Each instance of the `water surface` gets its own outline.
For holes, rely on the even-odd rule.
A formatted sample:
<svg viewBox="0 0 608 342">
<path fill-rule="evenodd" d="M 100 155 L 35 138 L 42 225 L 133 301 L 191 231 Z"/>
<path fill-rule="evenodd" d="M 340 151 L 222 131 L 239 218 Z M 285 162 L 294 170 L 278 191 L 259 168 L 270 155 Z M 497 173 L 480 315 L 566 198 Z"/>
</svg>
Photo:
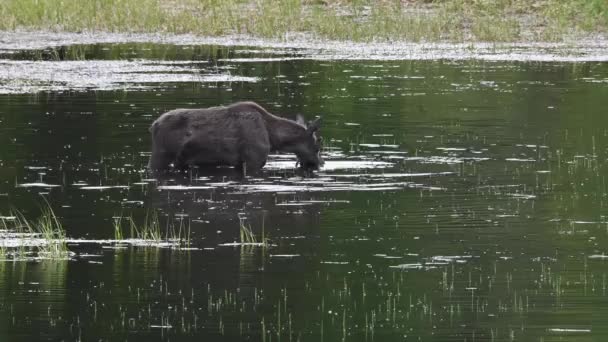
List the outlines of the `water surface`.
<svg viewBox="0 0 608 342">
<path fill-rule="evenodd" d="M 608 137 L 605 101 L 608 70 L 606 63 L 435 61 L 316 60 L 295 49 L 111 43 L 6 52 L 0 58 L 0 215 L 8 216 L 12 207 L 35 220 L 46 197 L 66 229 L 72 256 L 69 260 L 8 260 L 0 262 L 0 337 L 3 341 L 60 340 L 115 340 L 391 341 L 414 340 L 460 341 L 485 340 L 600 341 L 608 337 L 606 178 Z M 149 156 L 149 124 L 163 112 L 178 107 L 203 107 L 226 104 L 239 100 L 254 100 L 283 117 L 323 115 L 326 166 L 312 178 L 303 178 L 294 171 L 295 159 L 287 154 L 272 155 L 262 174 L 242 180 L 228 170 L 156 180 L 144 170 Z M 190 233 L 190 246 L 113 243 L 115 216 L 132 217 L 139 223 L 151 211 L 158 212 L 163 228 L 186 223 Z M 268 238 L 267 246 L 240 245 L 239 221 L 251 227 L 256 238 Z M 0 235 L 4 244 L 16 241 L 10 234 Z"/>
</svg>

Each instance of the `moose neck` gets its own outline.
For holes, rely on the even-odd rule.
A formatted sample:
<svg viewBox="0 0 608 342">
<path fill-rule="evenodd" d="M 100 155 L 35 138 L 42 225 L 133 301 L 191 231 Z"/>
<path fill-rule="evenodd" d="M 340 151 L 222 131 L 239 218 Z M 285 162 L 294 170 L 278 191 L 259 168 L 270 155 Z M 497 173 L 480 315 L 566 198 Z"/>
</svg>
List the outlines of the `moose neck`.
<svg viewBox="0 0 608 342">
<path fill-rule="evenodd" d="M 270 116 L 265 116 L 265 120 L 272 148 L 274 150 L 290 152 L 289 146 L 293 145 L 294 141 L 301 137 L 302 133 L 305 128 L 293 121 L 272 115 Z"/>
<path fill-rule="evenodd" d="M 271 149 L 286 152 L 292 152 L 289 147 L 293 147 L 295 141 L 300 138 L 306 129 L 301 125 L 293 121 L 276 116 L 270 113 L 264 108 L 254 102 L 242 102 L 232 106 L 237 106 L 243 108 L 253 109 L 262 115 L 265 122 L 271 145 Z"/>
</svg>

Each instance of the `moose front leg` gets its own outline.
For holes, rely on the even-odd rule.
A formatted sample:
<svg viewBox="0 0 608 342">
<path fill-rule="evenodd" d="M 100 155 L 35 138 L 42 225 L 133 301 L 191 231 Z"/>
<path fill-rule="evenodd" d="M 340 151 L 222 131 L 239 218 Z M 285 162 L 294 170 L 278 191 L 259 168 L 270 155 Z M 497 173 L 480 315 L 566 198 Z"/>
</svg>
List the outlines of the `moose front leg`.
<svg viewBox="0 0 608 342">
<path fill-rule="evenodd" d="M 181 149 L 177 155 L 174 162 L 174 168 L 180 171 L 184 171 L 188 168 L 191 161 L 194 156 L 197 152 L 197 147 L 194 141 L 188 140 L 182 145 Z"/>
<path fill-rule="evenodd" d="M 246 161 L 241 164 L 241 170 L 243 178 L 246 178 L 247 174 L 247 163 Z"/>
<path fill-rule="evenodd" d="M 265 164 L 270 149 L 268 144 L 262 144 L 248 143 L 243 146 L 240 150 L 240 162 L 238 166 L 239 169 L 242 173 L 243 177 L 246 177 L 248 173 L 251 175 L 259 172 Z"/>
</svg>

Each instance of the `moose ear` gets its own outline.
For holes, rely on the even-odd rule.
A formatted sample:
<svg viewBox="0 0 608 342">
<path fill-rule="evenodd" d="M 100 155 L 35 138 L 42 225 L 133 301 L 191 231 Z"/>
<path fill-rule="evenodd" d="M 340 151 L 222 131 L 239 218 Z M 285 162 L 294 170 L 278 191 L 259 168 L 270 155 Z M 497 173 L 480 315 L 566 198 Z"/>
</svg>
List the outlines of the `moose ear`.
<svg viewBox="0 0 608 342">
<path fill-rule="evenodd" d="M 306 127 L 306 122 L 304 118 L 301 114 L 298 114 L 296 117 L 296 122 L 301 125 L 305 127 Z"/>
<path fill-rule="evenodd" d="M 316 119 L 309 123 L 308 128 L 307 126 L 307 131 L 310 133 L 316 132 L 320 128 L 322 120 L 322 118 L 321 117 L 317 117 Z"/>
</svg>

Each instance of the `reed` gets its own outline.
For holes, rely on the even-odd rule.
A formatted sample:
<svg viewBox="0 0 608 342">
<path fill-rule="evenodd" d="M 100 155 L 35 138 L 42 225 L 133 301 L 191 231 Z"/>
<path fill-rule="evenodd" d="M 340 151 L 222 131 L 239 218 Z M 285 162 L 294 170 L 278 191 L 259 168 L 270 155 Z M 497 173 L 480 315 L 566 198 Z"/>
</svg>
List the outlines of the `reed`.
<svg viewBox="0 0 608 342">
<path fill-rule="evenodd" d="M 250 225 L 245 224 L 246 219 L 244 216 L 240 215 L 239 216 L 240 238 L 240 242 L 246 244 L 251 244 L 258 243 L 258 241 L 253 232 Z"/>
<path fill-rule="evenodd" d="M 32 255 L 48 259 L 64 259 L 68 257 L 70 252 L 67 247 L 65 230 L 52 208 L 44 197 L 44 205 L 41 209 L 41 215 L 35 220 L 28 220 L 22 212 L 16 209 L 11 209 L 10 214 L 13 218 L 11 221 L 2 220 L 2 225 L 5 230 L 17 233 L 20 240 L 35 239 L 40 239 L 44 241 L 35 247 L 31 247 L 24 243 L 20 243 L 13 247 L 3 247 L 1 251 L 3 256 L 15 259 L 25 258 Z"/>
<path fill-rule="evenodd" d="M 120 215 L 113 217 L 113 222 L 114 240 L 119 241 L 134 240 L 142 240 L 156 243 L 169 241 L 173 242 L 177 242 L 182 245 L 189 246 L 191 243 L 191 223 L 180 217 L 178 226 L 167 217 L 164 233 L 161 224 L 159 213 L 155 210 L 148 210 L 142 224 L 137 224 L 132 215 L 126 216 Z M 127 225 L 128 232 L 126 235 L 124 226 Z"/>
</svg>

